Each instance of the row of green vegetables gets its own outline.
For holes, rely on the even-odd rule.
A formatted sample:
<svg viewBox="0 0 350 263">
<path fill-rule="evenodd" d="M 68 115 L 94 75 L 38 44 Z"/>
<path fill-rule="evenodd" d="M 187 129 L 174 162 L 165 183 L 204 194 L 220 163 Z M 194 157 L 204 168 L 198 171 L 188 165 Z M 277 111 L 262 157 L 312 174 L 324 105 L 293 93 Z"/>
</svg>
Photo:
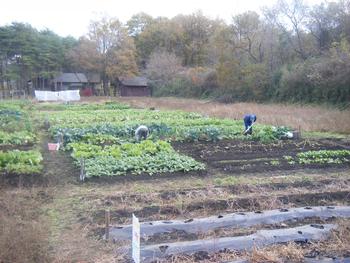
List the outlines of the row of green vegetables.
<svg viewBox="0 0 350 263">
<path fill-rule="evenodd" d="M 25 131 L 11 132 L 13 133 L 5 132 L 0 130 L 0 145 L 27 145 L 35 143 L 36 137 L 32 132 Z"/>
<path fill-rule="evenodd" d="M 88 139 L 92 136 L 88 135 L 85 141 L 67 144 L 66 149 L 72 149 L 72 156 L 76 161 L 78 165 L 81 165 L 81 160 L 84 160 L 84 169 L 87 177 L 112 176 L 117 176 L 129 174 L 140 174 L 145 173 L 149 174 L 169 172 L 201 170 L 205 168 L 204 165 L 187 156 L 182 155 L 175 151 L 169 143 L 161 140 L 154 142 L 150 140 L 146 140 L 139 143 L 133 143 L 111 144 L 110 136 L 105 136 L 105 140 L 92 141 Z"/>
<path fill-rule="evenodd" d="M 116 125 L 131 124 L 141 122 L 161 122 L 170 125 L 176 125 L 179 123 L 184 126 L 195 125 L 232 125 L 232 121 L 223 119 L 209 118 L 204 117 L 199 114 L 176 111 L 158 111 L 138 109 L 127 109 L 123 110 L 103 110 L 85 111 L 87 110 L 79 111 L 61 111 L 51 112 L 49 117 L 51 125 L 59 125 L 63 124 L 67 127 L 84 127 L 88 126 L 92 123 L 112 123 Z M 47 113 L 42 111 L 41 115 L 45 115 Z"/>
<path fill-rule="evenodd" d="M 144 123 L 124 125 L 117 125 L 105 123 L 101 124 L 91 124 L 90 126 L 81 128 L 82 127 L 72 128 L 74 127 L 55 126 L 50 128 L 51 135 L 54 137 L 58 137 L 62 135 L 65 143 L 69 143 L 82 140 L 80 139 L 89 134 L 94 134 L 97 136 L 104 135 L 108 135 L 124 139 L 131 142 L 134 141 L 134 132 L 139 125 L 147 125 L 150 131 L 150 135 L 149 139 L 155 140 L 160 139 L 174 141 L 217 141 L 223 139 L 230 139 L 255 140 L 263 142 L 270 142 L 281 138 L 288 129 L 282 127 L 275 129 L 268 126 L 257 126 L 252 136 L 247 137 L 242 134 L 242 125 L 233 124 L 232 126 L 220 125 L 182 126 L 178 124 L 177 126 L 172 126 L 162 123 L 156 123 Z"/>
<path fill-rule="evenodd" d="M 69 111 L 71 112 L 76 111 L 80 112 L 84 111 L 105 110 L 116 110 L 129 109 L 130 107 L 129 105 L 117 102 L 107 102 L 103 103 L 87 103 L 89 104 L 83 103 L 43 103 L 32 105 L 32 106 L 35 110 L 42 111 Z"/>
<path fill-rule="evenodd" d="M 0 173 L 19 174 L 32 174 L 39 173 L 42 169 L 41 160 L 42 162 L 42 156 L 40 152 L 36 150 L 23 151 L 15 150 L 4 152 L 0 150 Z"/>
<path fill-rule="evenodd" d="M 28 111 L 31 105 L 31 103 L 27 101 L 5 101 L 0 104 L 0 146 L 14 146 L 10 148 L 15 148 L 20 145 L 33 145 L 36 141 L 36 137 L 30 116 L 29 115 Z M 41 160 L 42 162 L 42 156 L 40 152 L 36 150 L 20 151 L 22 150 L 11 150 L 7 151 L 0 151 L 0 174 L 33 174 L 40 173 L 42 169 Z"/>
<path fill-rule="evenodd" d="M 317 151 L 310 151 L 298 153 L 297 152 L 296 157 L 288 156 L 284 156 L 284 158 L 288 163 L 292 165 L 297 163 L 300 164 L 339 164 L 343 163 L 348 162 L 350 161 L 350 150 L 319 150 Z"/>
<path fill-rule="evenodd" d="M 0 145 L 25 145 L 34 143 L 36 137 L 34 133 L 33 134 L 33 129 L 32 124 L 27 112 L 14 105 L 8 103 L 4 103 L 6 104 L 1 104 L 0 109 Z"/>
</svg>

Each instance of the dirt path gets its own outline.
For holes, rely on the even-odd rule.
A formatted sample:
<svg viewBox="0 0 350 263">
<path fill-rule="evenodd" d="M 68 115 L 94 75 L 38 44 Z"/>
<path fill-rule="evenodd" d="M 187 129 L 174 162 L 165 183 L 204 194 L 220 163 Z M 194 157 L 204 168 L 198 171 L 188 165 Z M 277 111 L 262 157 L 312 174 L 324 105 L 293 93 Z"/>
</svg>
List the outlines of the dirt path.
<svg viewBox="0 0 350 263">
<path fill-rule="evenodd" d="M 73 160 L 66 152 L 60 151 L 49 151 L 48 148 L 47 143 L 50 142 L 48 136 L 45 132 L 41 138 L 41 152 L 43 156 L 43 176 L 44 180 L 48 186 L 60 186 L 72 184 L 78 184 L 77 175 L 79 175 L 79 171 L 77 167 L 73 165 Z"/>
<path fill-rule="evenodd" d="M 78 181 L 79 175 L 79 169 L 73 164 L 73 160 L 67 153 L 62 151 L 54 152 L 49 151 L 47 147 L 48 137 L 46 133 L 42 137 L 41 150 L 43 157 L 44 170 L 42 175 L 46 190 L 49 196 L 50 202 L 42 204 L 41 210 L 43 211 L 45 220 L 49 226 L 50 236 L 49 236 L 51 250 L 50 254 L 54 262 L 114 262 L 114 255 L 110 246 L 100 240 L 89 237 L 89 230 L 80 223 L 77 214 L 86 212 L 87 206 L 78 198 L 85 195 L 85 191 L 91 191 Z"/>
</svg>

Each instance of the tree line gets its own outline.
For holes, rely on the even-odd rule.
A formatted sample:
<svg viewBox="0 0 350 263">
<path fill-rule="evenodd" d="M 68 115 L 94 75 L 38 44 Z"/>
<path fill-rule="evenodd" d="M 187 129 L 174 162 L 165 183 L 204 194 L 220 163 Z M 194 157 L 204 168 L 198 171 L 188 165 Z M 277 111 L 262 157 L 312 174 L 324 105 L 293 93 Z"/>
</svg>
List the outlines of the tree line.
<svg viewBox="0 0 350 263">
<path fill-rule="evenodd" d="M 147 75 L 155 96 L 211 97 L 224 102 L 243 101 L 283 101 L 313 103 L 330 103 L 348 105 L 350 97 L 350 0 L 327 2 L 308 7 L 302 0 L 278 0 L 273 6 L 264 8 L 260 14 L 250 11 L 233 16 L 230 23 L 217 19 L 208 18 L 199 11 L 189 15 L 178 15 L 172 18 L 160 17 L 153 17 L 144 13 L 135 14 L 125 25 L 116 18 L 106 17 L 90 22 L 88 34 L 77 39 L 70 37 L 63 38 L 48 30 L 38 31 L 27 24 L 15 23 L 0 28 L 0 89 L 12 87 L 28 88 L 27 81 L 31 79 L 36 87 L 45 86 L 46 81 L 61 72 L 97 72 L 101 74 L 104 95 L 108 95 L 120 76 Z"/>
</svg>

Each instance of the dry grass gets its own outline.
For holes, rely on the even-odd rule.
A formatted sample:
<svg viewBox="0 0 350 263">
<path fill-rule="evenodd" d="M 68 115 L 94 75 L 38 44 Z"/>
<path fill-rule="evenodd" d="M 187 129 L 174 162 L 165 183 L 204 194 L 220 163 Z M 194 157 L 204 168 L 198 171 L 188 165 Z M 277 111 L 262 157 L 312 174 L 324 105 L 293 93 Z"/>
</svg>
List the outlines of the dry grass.
<svg viewBox="0 0 350 263">
<path fill-rule="evenodd" d="M 51 254 L 54 263 L 89 262 L 107 263 L 116 262 L 116 255 L 113 250 L 115 247 L 111 244 L 93 237 L 91 232 L 93 225 L 89 224 L 90 208 L 82 199 L 89 194 L 89 189 L 77 186 L 70 185 L 63 188 L 50 189 L 54 198 L 52 202 L 46 205 L 42 205 L 42 208 L 45 212 L 45 218 L 50 226 L 51 233 L 50 238 L 50 243 L 52 247 Z M 80 221 L 83 212 L 85 217 L 83 221 Z"/>
<path fill-rule="evenodd" d="M 51 262 L 48 252 L 48 243 L 49 231 L 47 226 L 43 221 L 39 213 L 39 205 L 37 191 L 16 189 L 11 191 L 0 191 L 0 262 L 6 263 L 33 262 Z"/>
<path fill-rule="evenodd" d="M 309 253 L 315 251 L 321 251 L 328 256 L 333 257 L 346 254 L 348 257 L 350 250 L 350 219 L 339 219 L 335 222 L 338 226 L 337 229 L 333 230 L 330 237 L 327 241 L 323 241 L 313 244 L 308 250 Z"/>
<path fill-rule="evenodd" d="M 278 245 L 267 248 L 262 249 L 258 249 L 254 248 L 252 252 L 249 255 L 249 262 L 256 263 L 280 263 L 288 261 L 289 262 L 303 262 L 304 258 L 304 253 L 301 247 L 293 243 L 289 243 L 286 245 Z"/>
<path fill-rule="evenodd" d="M 209 101 L 190 99 L 166 98 L 149 98 L 145 97 L 137 98 L 124 97 L 117 99 L 135 107 L 148 108 L 153 107 L 157 109 L 180 109 L 185 111 L 198 112 L 204 115 L 215 117 L 235 119 L 241 119 L 246 113 L 255 113 L 258 117 L 258 121 L 261 123 L 279 126 L 283 125 L 297 129 L 300 127 L 302 131 L 316 131 L 327 132 L 350 133 L 350 110 L 340 110 L 327 108 L 319 106 L 301 106 L 295 105 L 273 104 L 243 103 L 225 104 Z"/>
</svg>

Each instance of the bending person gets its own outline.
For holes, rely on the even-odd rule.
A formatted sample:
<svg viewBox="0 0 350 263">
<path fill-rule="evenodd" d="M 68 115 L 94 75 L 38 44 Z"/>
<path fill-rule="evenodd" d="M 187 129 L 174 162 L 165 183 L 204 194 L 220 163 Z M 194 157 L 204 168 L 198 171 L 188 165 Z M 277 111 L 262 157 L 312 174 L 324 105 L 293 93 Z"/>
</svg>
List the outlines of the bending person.
<svg viewBox="0 0 350 263">
<path fill-rule="evenodd" d="M 245 115 L 243 121 L 244 119 L 244 124 L 245 128 L 244 135 L 248 135 L 247 134 L 251 135 L 252 133 L 252 127 L 255 122 L 257 119 L 256 115 L 252 114 L 247 114 L 249 115 Z"/>
<path fill-rule="evenodd" d="M 146 140 L 149 134 L 149 130 L 147 126 L 143 125 L 141 125 L 136 129 L 135 134 L 135 138 L 137 142 L 141 141 L 142 139 Z"/>
</svg>

